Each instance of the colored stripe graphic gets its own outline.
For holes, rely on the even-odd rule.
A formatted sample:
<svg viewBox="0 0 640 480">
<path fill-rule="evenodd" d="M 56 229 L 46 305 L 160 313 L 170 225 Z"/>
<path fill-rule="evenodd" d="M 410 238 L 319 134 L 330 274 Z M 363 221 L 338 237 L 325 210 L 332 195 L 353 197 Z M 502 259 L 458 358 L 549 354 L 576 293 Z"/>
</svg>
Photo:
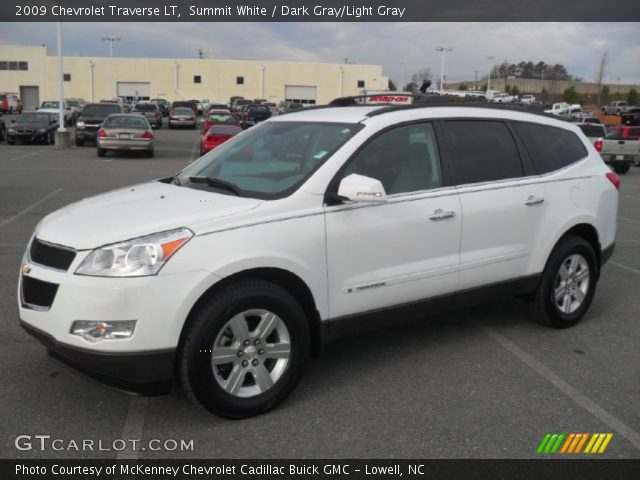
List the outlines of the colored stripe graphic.
<svg viewBox="0 0 640 480">
<path fill-rule="evenodd" d="M 537 454 L 577 454 L 584 453 L 586 454 L 603 453 L 606 449 L 613 436 L 613 433 L 577 433 L 549 433 L 545 434 L 537 449 Z"/>
</svg>

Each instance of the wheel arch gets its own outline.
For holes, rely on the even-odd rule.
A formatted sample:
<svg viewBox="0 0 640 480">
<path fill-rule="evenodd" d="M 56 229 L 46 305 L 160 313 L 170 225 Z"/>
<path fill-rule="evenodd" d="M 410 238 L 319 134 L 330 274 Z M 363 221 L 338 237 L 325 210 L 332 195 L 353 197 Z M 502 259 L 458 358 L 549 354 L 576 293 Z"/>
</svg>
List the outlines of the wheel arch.
<svg viewBox="0 0 640 480">
<path fill-rule="evenodd" d="M 275 284 L 289 292 L 299 302 L 305 313 L 309 328 L 311 343 L 311 354 L 315 357 L 319 356 L 322 350 L 323 340 L 321 319 L 311 289 L 299 276 L 285 269 L 272 267 L 258 267 L 237 272 L 223 278 L 203 292 L 190 309 L 181 330 L 178 346 L 179 350 L 183 343 L 184 334 L 191 322 L 194 314 L 203 302 L 213 294 L 238 281 L 252 279 L 262 280 Z"/>
<path fill-rule="evenodd" d="M 576 236 L 584 239 L 591 245 L 595 253 L 597 261 L 597 267 L 596 278 L 599 278 L 602 258 L 602 250 L 597 229 L 592 224 L 583 222 L 574 225 L 563 233 L 557 240 L 553 246 L 550 253 L 554 251 L 561 241 L 568 236 Z"/>
</svg>

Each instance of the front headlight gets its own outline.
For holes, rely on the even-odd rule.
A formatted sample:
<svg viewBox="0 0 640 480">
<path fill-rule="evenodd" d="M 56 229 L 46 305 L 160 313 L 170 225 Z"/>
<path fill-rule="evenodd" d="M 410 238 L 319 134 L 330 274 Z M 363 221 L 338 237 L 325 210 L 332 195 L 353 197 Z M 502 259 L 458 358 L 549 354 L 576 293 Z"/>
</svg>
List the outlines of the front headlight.
<svg viewBox="0 0 640 480">
<path fill-rule="evenodd" d="M 15 133 L 15 129 L 13 128 L 8 128 L 7 131 L 9 133 Z"/>
<path fill-rule="evenodd" d="M 47 129 L 43 128 L 41 128 L 36 131 L 39 133 L 46 133 L 47 131 Z"/>
<path fill-rule="evenodd" d="M 76 127 L 79 128 L 84 128 L 85 124 L 84 121 L 80 120 L 79 119 L 76 123 Z"/>
<path fill-rule="evenodd" d="M 174 253 L 193 237 L 193 232 L 186 228 L 177 229 L 144 236 L 122 242 L 104 246 L 94 250 L 88 255 L 75 272 L 79 275 L 116 277 L 125 277 L 148 276 L 157 274 Z"/>
</svg>

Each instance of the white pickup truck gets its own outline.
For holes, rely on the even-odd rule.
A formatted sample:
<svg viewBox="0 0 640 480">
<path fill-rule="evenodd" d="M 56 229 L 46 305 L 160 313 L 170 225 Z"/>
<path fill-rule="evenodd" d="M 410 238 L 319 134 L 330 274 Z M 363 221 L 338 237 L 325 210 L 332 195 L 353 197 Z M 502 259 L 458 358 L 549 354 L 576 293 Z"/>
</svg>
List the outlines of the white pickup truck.
<svg viewBox="0 0 640 480">
<path fill-rule="evenodd" d="M 577 104 L 569 104 L 565 102 L 553 103 L 552 109 L 544 110 L 544 113 L 548 113 L 556 115 L 567 115 L 576 110 L 579 109 L 581 110 L 581 105 Z"/>
<path fill-rule="evenodd" d="M 603 114 L 616 115 L 620 115 L 623 113 L 625 113 L 633 107 L 629 105 L 626 101 L 614 101 L 602 107 L 601 110 Z"/>
<path fill-rule="evenodd" d="M 604 139 L 602 139 L 602 144 L 599 150 L 604 161 L 611 166 L 616 173 L 621 174 L 627 173 L 633 164 L 640 162 L 640 140 L 628 139 L 621 139 L 615 138 L 617 132 L 613 131 L 609 131 Z M 598 150 L 598 144 L 595 149 Z"/>
<path fill-rule="evenodd" d="M 60 105 L 59 101 L 43 101 L 40 107 L 37 111 L 40 112 L 53 114 L 59 116 L 60 109 Z M 63 104 L 64 126 L 69 126 L 73 124 L 75 117 L 75 112 L 69 104 L 64 100 Z"/>
</svg>

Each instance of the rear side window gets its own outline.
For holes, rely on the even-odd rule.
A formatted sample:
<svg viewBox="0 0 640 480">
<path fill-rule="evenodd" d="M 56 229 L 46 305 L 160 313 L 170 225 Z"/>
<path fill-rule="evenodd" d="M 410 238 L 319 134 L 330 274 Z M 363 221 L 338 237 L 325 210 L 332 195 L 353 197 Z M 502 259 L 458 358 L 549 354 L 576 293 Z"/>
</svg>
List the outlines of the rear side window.
<svg viewBox="0 0 640 480">
<path fill-rule="evenodd" d="M 538 124 L 514 122 L 513 127 L 522 140 L 539 174 L 549 173 L 569 165 L 587 156 L 587 151 L 578 136 L 571 132 L 563 129 Z"/>
<path fill-rule="evenodd" d="M 516 143 L 505 123 L 498 121 L 470 120 L 455 120 L 446 122 L 446 130 L 452 152 L 452 159 L 458 184 L 475 183 L 522 177 L 524 173 Z"/>
<path fill-rule="evenodd" d="M 590 124 L 583 124 L 578 126 L 587 137 L 604 137 L 606 133 L 604 127 L 602 126 Z"/>
</svg>

